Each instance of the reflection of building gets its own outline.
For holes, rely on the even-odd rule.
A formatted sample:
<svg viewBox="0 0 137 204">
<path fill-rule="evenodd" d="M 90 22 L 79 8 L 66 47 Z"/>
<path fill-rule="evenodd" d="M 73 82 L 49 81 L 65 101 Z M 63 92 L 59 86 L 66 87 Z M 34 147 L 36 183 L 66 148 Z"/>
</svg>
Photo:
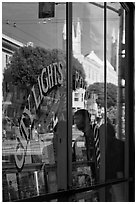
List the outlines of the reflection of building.
<svg viewBox="0 0 137 204">
<path fill-rule="evenodd" d="M 96 82 L 102 82 L 100 83 L 104 82 L 104 63 L 101 59 L 100 60 L 97 56 L 94 52 L 95 51 L 91 51 L 91 53 L 90 53 L 84 57 L 83 64 L 84 69 L 86 74 L 86 78 L 88 85 L 92 84 Z M 108 62 L 110 61 L 107 61 L 107 82 L 110 83 L 117 85 L 117 75 L 116 71 L 115 71 L 113 66 Z"/>
<path fill-rule="evenodd" d="M 104 82 L 104 62 L 92 51 L 88 54 L 84 56 L 81 52 L 81 28 L 80 19 L 79 21 L 78 19 L 77 24 L 73 22 L 72 27 L 72 41 L 73 45 L 72 45 L 74 57 L 78 59 L 79 61 L 83 66 L 85 72 L 87 84 L 88 85 L 92 84 L 96 82 Z M 107 82 L 110 83 L 117 85 L 117 79 L 118 81 L 117 73 L 115 70 L 115 69 L 107 60 Z M 63 49 L 65 48 L 66 40 L 66 23 L 64 24 L 63 33 Z M 73 99 L 72 97 L 73 105 L 73 106 L 76 105 L 74 95 L 75 97 L 75 93 L 73 93 Z M 79 107 L 81 105 L 77 103 L 77 107 Z M 114 39 L 112 37 L 112 44 Z M 83 102 L 83 107 L 84 105 L 84 100 Z M 91 49 L 94 50 L 94 49 L 95 48 Z M 112 47 L 114 47 L 113 45 Z M 116 45 L 116 42 L 115 43 Z"/>
<path fill-rule="evenodd" d="M 103 76 L 104 70 L 104 63 L 94 52 L 94 47 L 90 53 L 84 56 L 81 52 L 81 25 L 79 19 L 76 25 L 73 22 L 72 29 L 72 33 L 73 53 L 74 57 L 78 59 L 80 63 L 82 63 L 86 76 L 86 80 L 88 85 L 92 84 L 96 82 L 104 82 L 104 74 Z M 112 65 L 107 61 L 107 81 L 116 85 L 117 83 L 117 74 Z M 63 33 L 63 46 L 66 42 L 66 28 L 65 30 L 66 24 L 64 24 Z M 112 44 L 114 40 L 112 37 Z M 64 49 L 64 46 L 63 47 Z"/>
<path fill-rule="evenodd" d="M 16 113 L 18 110 L 18 104 L 21 104 L 23 99 L 22 98 L 23 95 L 22 92 L 19 91 L 18 88 L 11 83 L 4 83 L 3 86 L 3 113 L 4 115 L 8 115 L 9 117 L 13 118 Z M 24 46 L 24 44 L 14 39 L 9 37 L 4 34 L 2 34 L 2 69 L 3 73 L 5 68 L 6 70 L 7 65 L 10 61 L 10 58 L 17 49 Z M 15 103 L 14 104 L 14 105 L 11 104 Z"/>
<path fill-rule="evenodd" d="M 80 89 L 76 89 L 78 90 L 72 92 L 72 96 L 73 100 L 72 102 L 72 106 L 74 110 L 83 109 L 85 107 L 84 100 L 85 93 L 85 89 L 81 88 Z"/>
<path fill-rule="evenodd" d="M 2 34 L 2 70 L 4 70 L 9 62 L 10 58 L 13 54 L 19 47 L 23 47 L 23 44 L 20 42 L 16 40 L 13 40 L 15 39 L 9 37 L 4 34 Z"/>
</svg>

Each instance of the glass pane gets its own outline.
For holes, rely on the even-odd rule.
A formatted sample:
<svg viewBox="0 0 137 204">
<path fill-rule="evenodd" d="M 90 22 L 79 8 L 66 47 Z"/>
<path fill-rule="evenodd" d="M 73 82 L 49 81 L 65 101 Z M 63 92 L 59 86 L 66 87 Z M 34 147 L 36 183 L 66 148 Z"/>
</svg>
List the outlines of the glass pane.
<svg viewBox="0 0 137 204">
<path fill-rule="evenodd" d="M 75 57 L 81 65 L 81 69 L 83 70 L 84 74 L 80 73 L 81 72 L 75 74 L 75 78 L 73 78 L 75 86 L 72 95 L 73 107 L 73 121 L 74 123 L 72 129 L 72 144 L 73 152 L 72 156 L 73 166 L 73 184 L 72 182 L 73 188 L 78 187 L 82 187 L 89 186 L 93 185 L 97 183 L 101 180 L 104 181 L 105 177 L 105 172 L 103 172 L 105 167 L 105 160 L 102 160 L 102 172 L 101 176 L 99 175 L 100 155 L 100 148 L 98 152 L 97 150 L 99 143 L 98 139 L 94 136 L 97 129 L 95 131 L 95 126 L 99 127 L 103 123 L 104 115 L 104 58 L 103 60 L 104 52 L 104 16 L 103 3 L 99 4 L 90 2 L 92 3 L 73 3 L 73 14 L 72 33 L 73 53 L 73 57 Z M 86 86 L 81 86 L 81 77 Z M 96 150 L 95 147 L 95 141 L 96 143 Z"/>
<path fill-rule="evenodd" d="M 88 186 L 106 181 L 125 177 L 124 176 L 124 141 L 125 137 L 124 116 L 125 105 L 124 100 L 124 88 L 119 83 L 124 82 L 123 73 L 123 59 L 119 53 L 121 53 L 120 46 L 122 50 L 120 38 L 122 33 L 122 41 L 124 37 L 124 20 L 122 31 L 121 28 L 121 15 L 119 16 L 120 3 L 107 3 L 107 19 L 105 19 L 104 12 L 104 3 L 73 3 L 73 18 L 72 31 L 73 55 L 81 64 L 84 71 L 85 75 L 75 73 L 74 81 L 75 87 L 72 94 L 73 104 L 73 112 L 72 143 L 73 155 L 72 153 L 73 169 L 73 182 L 72 184 L 74 188 Z M 86 84 L 86 86 L 82 87 L 80 85 L 80 76 Z M 104 23 L 106 20 L 106 36 L 104 36 Z M 105 51 L 104 40 L 106 40 L 106 54 Z M 105 102 L 105 92 L 107 100 Z M 84 96 L 83 100 L 80 99 Z"/>
<path fill-rule="evenodd" d="M 2 155 L 3 201 L 10 201 L 27 198 L 53 192 L 67 188 L 67 147 L 66 138 L 67 136 L 66 119 L 66 42 L 65 17 L 66 13 L 66 7 L 65 3 L 56 3 L 52 2 L 48 3 L 28 2 L 6 2 L 2 4 L 3 14 L 3 31 L 2 41 L 3 49 L 3 106 L 2 129 Z"/>
<path fill-rule="evenodd" d="M 107 3 L 107 6 L 116 10 L 107 9 L 107 50 L 108 48 L 107 55 L 107 129 L 106 140 L 107 144 L 106 149 L 106 179 L 113 179 L 120 178 L 124 177 L 124 154 L 125 132 L 125 108 L 124 89 L 125 83 L 124 66 L 123 61 L 124 63 L 125 52 L 124 48 L 125 44 L 125 32 L 124 11 L 119 3 Z M 113 77 L 113 82 L 110 81 L 111 77 Z M 118 14 L 120 8 L 121 10 L 120 15 Z"/>
</svg>

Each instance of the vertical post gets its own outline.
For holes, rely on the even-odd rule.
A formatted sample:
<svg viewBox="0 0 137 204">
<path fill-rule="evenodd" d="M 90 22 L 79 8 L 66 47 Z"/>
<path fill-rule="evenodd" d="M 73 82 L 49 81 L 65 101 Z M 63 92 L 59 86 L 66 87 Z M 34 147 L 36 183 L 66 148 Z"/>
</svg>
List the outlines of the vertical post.
<svg viewBox="0 0 137 204">
<path fill-rule="evenodd" d="M 118 96 L 117 103 L 118 108 L 117 115 L 117 120 L 118 124 L 117 129 L 117 137 L 120 139 L 122 139 L 122 104 L 123 106 L 122 101 L 122 86 L 121 82 L 122 78 L 122 66 L 121 68 L 122 62 L 122 42 L 123 34 L 122 36 L 123 32 L 123 10 L 121 6 L 120 12 L 121 10 L 120 15 L 120 21 L 119 30 L 120 28 L 119 35 L 119 58 L 118 73 L 118 94 L 117 98 Z"/>
<path fill-rule="evenodd" d="M 134 40 L 135 36 L 135 32 L 134 28 L 135 24 L 135 5 L 132 3 L 126 3 L 128 10 L 126 10 L 125 21 L 125 40 L 126 44 L 125 44 L 126 64 L 126 73 L 125 71 L 126 85 L 125 97 L 126 105 L 126 111 L 125 113 L 126 123 L 125 127 L 126 129 L 125 158 L 125 177 L 130 178 L 128 183 L 127 190 L 127 200 L 130 202 L 135 202 L 135 131 L 135 108 L 134 83 L 135 77 L 134 79 L 135 70 L 135 66 L 134 62 L 135 52 L 134 48 L 135 42 Z"/>
<path fill-rule="evenodd" d="M 101 157 L 100 168 L 99 172 L 100 182 L 105 182 L 106 180 L 105 174 L 106 162 L 106 151 L 105 153 L 106 148 L 107 126 L 107 94 L 107 66 L 106 62 L 107 40 L 106 36 L 107 37 L 106 33 L 107 29 L 106 23 L 107 25 L 107 18 L 106 14 L 107 10 L 106 11 L 107 6 L 105 1 L 104 4 L 104 117 L 105 123 L 104 125 L 100 127 L 100 145 Z M 103 189 L 99 189 L 99 198 L 101 202 L 105 202 L 106 201 L 105 188 L 101 188 Z"/>
<path fill-rule="evenodd" d="M 104 114 L 105 127 L 104 132 L 105 130 L 104 139 L 104 143 L 103 141 L 104 147 L 104 166 L 103 173 L 104 180 L 106 183 L 106 170 L 105 172 L 106 168 L 106 153 L 105 149 L 106 151 L 107 139 L 107 4 L 108 3 L 104 2 Z M 106 191 L 104 188 L 104 200 L 102 201 L 106 201 Z"/>
<path fill-rule="evenodd" d="M 104 2 L 104 112 L 105 116 L 104 114 L 105 118 L 105 146 L 107 145 L 106 142 L 107 142 L 106 137 L 107 139 L 107 4 L 108 3 Z M 105 160 L 104 163 L 105 165 Z"/>
<path fill-rule="evenodd" d="M 66 72 L 67 94 L 67 98 L 66 102 L 67 106 L 66 109 L 67 107 L 67 171 L 67 187 L 70 188 L 71 188 L 72 184 L 72 2 L 67 2 L 66 5 L 66 42 Z"/>
<path fill-rule="evenodd" d="M 106 9 L 107 5 L 106 4 L 108 3 L 104 2 L 104 104 L 105 120 L 105 126 L 107 123 L 107 62 L 106 64 L 107 56 L 107 13 Z M 105 136 L 107 132 L 106 129 L 105 127 L 105 129 Z"/>
</svg>

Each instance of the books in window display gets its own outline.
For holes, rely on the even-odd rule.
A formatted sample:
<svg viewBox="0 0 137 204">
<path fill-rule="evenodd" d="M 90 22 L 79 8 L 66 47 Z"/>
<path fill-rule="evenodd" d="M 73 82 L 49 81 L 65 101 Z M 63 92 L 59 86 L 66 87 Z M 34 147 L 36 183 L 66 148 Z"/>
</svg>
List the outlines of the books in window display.
<svg viewBox="0 0 137 204">
<path fill-rule="evenodd" d="M 94 151 L 93 147 L 90 147 L 89 151 L 91 156 L 89 157 L 91 158 L 90 163 L 88 163 L 87 158 L 87 152 L 85 142 L 85 138 L 81 136 L 75 141 L 75 143 L 76 165 L 79 167 L 75 168 L 75 171 L 73 171 L 73 187 L 87 187 L 95 184 L 95 163 L 94 159 L 92 155 L 93 155 L 93 151 Z M 92 195 L 90 192 L 90 196 L 88 195 L 85 196 L 87 197 L 83 199 L 86 201 L 96 201 L 97 199 L 96 192 L 94 191 L 92 191 Z M 81 201 L 81 196 L 80 194 L 76 196 L 77 198 L 75 199 Z M 82 160 L 84 164 L 85 163 L 83 166 L 82 162 Z"/>
<path fill-rule="evenodd" d="M 74 171 L 73 172 L 73 188 L 80 188 L 89 187 L 95 184 L 95 180 L 94 171 L 91 166 L 84 166 L 82 167 L 83 166 L 79 167 Z M 98 202 L 99 200 L 98 196 L 98 192 L 94 190 L 92 190 L 90 191 L 76 194 L 75 198 L 75 202 Z"/>
<path fill-rule="evenodd" d="M 51 144 L 47 145 L 45 143 L 45 145 L 42 150 L 42 162 L 46 163 L 47 164 L 54 164 L 55 163 L 54 150 L 52 142 Z"/>
<path fill-rule="evenodd" d="M 85 143 L 85 138 L 82 136 L 80 136 L 75 142 L 75 148 L 74 146 L 75 150 L 75 153 L 76 161 L 86 161 L 88 160 L 87 155 L 87 151 Z M 94 162 L 94 157 L 93 159 L 94 151 L 94 147 L 90 146 L 88 147 L 89 149 L 89 155 L 90 161 Z"/>
<path fill-rule="evenodd" d="M 85 142 L 85 138 L 81 136 L 75 141 L 75 151 L 76 161 L 87 161 L 87 156 Z"/>
<path fill-rule="evenodd" d="M 95 180 L 94 171 L 90 165 L 89 167 L 86 163 L 84 166 L 80 166 L 76 168 L 73 172 L 73 186 L 80 187 L 88 187 L 94 184 L 95 184 Z"/>
<path fill-rule="evenodd" d="M 21 199 L 24 199 L 29 197 L 36 196 L 38 194 L 37 189 L 37 182 L 35 176 L 34 171 L 31 171 L 27 172 L 21 172 L 19 175 L 19 187 L 20 195 Z"/>
<path fill-rule="evenodd" d="M 6 175 L 7 187 L 6 189 L 6 186 L 4 187 L 5 189 L 2 190 L 7 190 L 8 192 L 8 201 L 14 201 L 18 200 L 18 189 L 17 178 L 16 173 L 7 173 Z M 11 181 L 11 185 L 10 183 Z"/>
</svg>

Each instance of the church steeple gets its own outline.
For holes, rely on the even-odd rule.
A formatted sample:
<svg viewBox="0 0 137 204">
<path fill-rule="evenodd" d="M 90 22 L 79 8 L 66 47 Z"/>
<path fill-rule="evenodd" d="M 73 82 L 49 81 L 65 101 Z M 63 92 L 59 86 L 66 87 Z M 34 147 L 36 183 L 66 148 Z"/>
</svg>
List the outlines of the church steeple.
<svg viewBox="0 0 137 204">
<path fill-rule="evenodd" d="M 114 68 L 116 71 L 116 68 L 117 64 L 116 66 L 117 60 L 117 42 L 115 33 L 115 29 L 113 27 L 112 34 L 111 40 L 112 38 L 111 45 L 111 64 Z"/>
<path fill-rule="evenodd" d="M 81 54 L 81 24 L 79 19 L 78 17 L 77 24 L 76 25 L 73 24 L 73 50 L 74 56 L 76 57 Z M 75 26 L 76 26 L 75 28 L 74 26 Z"/>
<path fill-rule="evenodd" d="M 77 35 L 77 37 L 81 38 L 81 26 L 80 19 L 78 18 L 76 31 Z"/>
<path fill-rule="evenodd" d="M 113 27 L 112 34 L 112 43 L 115 43 L 116 39 L 115 33 L 115 29 Z"/>
<path fill-rule="evenodd" d="M 64 24 L 62 34 L 62 47 L 63 51 L 66 51 L 66 21 L 65 19 Z"/>
<path fill-rule="evenodd" d="M 63 40 L 66 40 L 66 21 L 65 19 L 64 23 L 62 35 L 63 36 Z"/>
<path fill-rule="evenodd" d="M 82 54 L 81 53 L 81 24 L 79 18 L 75 26 L 74 21 L 72 24 L 72 48 L 73 54 L 77 59 L 78 55 Z M 64 51 L 66 48 L 66 21 L 64 21 L 63 31 L 62 34 L 63 45 L 62 47 Z"/>
<path fill-rule="evenodd" d="M 72 23 L 72 43 L 74 41 L 75 37 L 75 26 L 73 21 Z"/>
</svg>

